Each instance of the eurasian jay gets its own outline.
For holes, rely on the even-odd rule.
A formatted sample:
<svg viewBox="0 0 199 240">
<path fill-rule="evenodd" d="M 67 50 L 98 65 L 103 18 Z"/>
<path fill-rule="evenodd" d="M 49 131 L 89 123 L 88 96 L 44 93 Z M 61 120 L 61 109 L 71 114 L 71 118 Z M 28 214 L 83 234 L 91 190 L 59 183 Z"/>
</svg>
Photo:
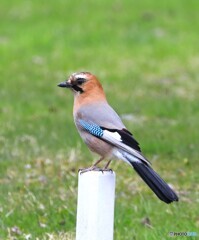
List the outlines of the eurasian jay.
<svg viewBox="0 0 199 240">
<path fill-rule="evenodd" d="M 75 124 L 80 135 L 91 151 L 92 151 L 100 155 L 100 159 L 91 167 L 85 170 L 87 171 L 92 170 L 97 170 L 97 164 L 105 158 L 109 160 L 105 167 L 106 170 L 110 162 L 113 158 L 118 158 L 130 164 L 145 182 L 152 190 L 156 194 L 158 198 L 166 203 L 170 203 L 174 201 L 178 201 L 178 197 L 174 191 L 170 187 L 152 168 L 150 162 L 146 159 L 142 153 L 138 142 L 134 138 L 132 134 L 127 129 L 118 115 L 107 102 L 106 97 L 101 84 L 94 75 L 88 72 L 73 73 L 67 81 L 58 84 L 59 87 L 67 88 L 71 89 L 74 95 L 74 102 L 73 113 Z"/>
</svg>

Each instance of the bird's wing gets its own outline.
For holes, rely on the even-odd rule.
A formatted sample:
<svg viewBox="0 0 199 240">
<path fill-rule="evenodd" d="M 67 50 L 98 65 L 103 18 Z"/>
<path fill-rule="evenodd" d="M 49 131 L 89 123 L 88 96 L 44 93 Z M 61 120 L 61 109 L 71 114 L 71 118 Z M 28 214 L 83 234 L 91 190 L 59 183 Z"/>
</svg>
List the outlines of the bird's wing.
<svg viewBox="0 0 199 240">
<path fill-rule="evenodd" d="M 75 122 L 76 122 L 80 119 L 84 119 L 84 121 L 88 122 L 92 122 L 100 126 L 104 126 L 103 127 L 112 129 L 113 128 L 120 129 L 125 128 L 125 127 L 117 113 L 114 110 L 107 102 L 101 102 L 97 103 L 93 103 L 84 105 L 76 112 L 74 116 L 75 118 Z"/>
<path fill-rule="evenodd" d="M 148 165 L 150 164 L 148 160 L 142 155 L 139 145 L 140 144 L 136 141 L 128 130 L 124 129 L 120 130 L 116 129 L 110 129 L 97 125 L 97 124 L 80 119 L 79 122 L 82 128 L 94 136 L 95 136 L 119 148 L 132 155 L 143 162 Z"/>
</svg>

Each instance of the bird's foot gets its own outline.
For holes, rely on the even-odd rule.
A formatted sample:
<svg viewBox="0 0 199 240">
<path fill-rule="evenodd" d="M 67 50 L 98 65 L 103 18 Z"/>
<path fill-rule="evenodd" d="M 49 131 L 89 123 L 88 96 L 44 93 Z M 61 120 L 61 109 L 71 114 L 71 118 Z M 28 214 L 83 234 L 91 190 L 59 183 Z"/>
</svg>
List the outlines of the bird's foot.
<svg viewBox="0 0 199 240">
<path fill-rule="evenodd" d="M 112 169 L 103 168 L 99 168 L 95 166 L 90 166 L 92 167 L 81 169 L 80 168 L 78 172 L 81 174 L 91 171 L 101 171 L 102 173 L 108 171 L 109 172 L 113 172 Z"/>
<path fill-rule="evenodd" d="M 81 173 L 79 174 L 85 173 L 91 171 L 100 171 L 100 168 L 99 168 L 95 166 L 92 166 L 88 168 L 79 169 L 79 171 L 77 171 Z"/>
<path fill-rule="evenodd" d="M 113 170 L 111 169 L 106 168 L 102 168 L 101 170 L 100 168 L 100 171 L 105 172 L 109 172 L 113 173 Z"/>
</svg>

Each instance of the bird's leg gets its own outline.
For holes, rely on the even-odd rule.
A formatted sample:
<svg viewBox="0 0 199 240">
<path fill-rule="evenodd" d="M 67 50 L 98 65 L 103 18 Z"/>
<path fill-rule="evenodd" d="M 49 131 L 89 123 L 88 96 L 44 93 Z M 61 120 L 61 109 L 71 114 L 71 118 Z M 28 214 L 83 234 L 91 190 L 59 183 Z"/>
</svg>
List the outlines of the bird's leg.
<svg viewBox="0 0 199 240">
<path fill-rule="evenodd" d="M 83 169 L 79 169 L 80 173 L 80 174 L 90 171 L 100 171 L 101 169 L 96 166 L 105 158 L 103 157 L 101 157 L 98 161 L 94 163 L 91 167 Z"/>
<path fill-rule="evenodd" d="M 96 167 L 104 158 L 105 157 L 101 157 L 98 161 L 94 163 L 92 167 Z"/>
<path fill-rule="evenodd" d="M 109 160 L 103 169 L 103 171 L 111 171 L 112 173 L 112 169 L 108 169 L 108 167 L 110 164 L 112 160 L 113 159 Z"/>
</svg>

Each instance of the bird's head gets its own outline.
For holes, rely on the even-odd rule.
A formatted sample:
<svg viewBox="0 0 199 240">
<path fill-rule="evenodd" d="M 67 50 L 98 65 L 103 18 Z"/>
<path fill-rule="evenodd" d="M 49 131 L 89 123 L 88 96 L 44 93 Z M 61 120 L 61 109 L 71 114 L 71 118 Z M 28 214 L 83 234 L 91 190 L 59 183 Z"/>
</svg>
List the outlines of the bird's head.
<svg viewBox="0 0 199 240">
<path fill-rule="evenodd" d="M 78 73 L 74 73 L 65 81 L 58 84 L 59 87 L 68 88 L 72 90 L 75 96 L 76 97 L 81 96 L 81 97 L 89 95 L 93 95 L 93 94 L 97 95 L 102 94 L 104 95 L 103 89 L 100 83 L 94 75 L 88 72 L 80 72 Z"/>
</svg>

